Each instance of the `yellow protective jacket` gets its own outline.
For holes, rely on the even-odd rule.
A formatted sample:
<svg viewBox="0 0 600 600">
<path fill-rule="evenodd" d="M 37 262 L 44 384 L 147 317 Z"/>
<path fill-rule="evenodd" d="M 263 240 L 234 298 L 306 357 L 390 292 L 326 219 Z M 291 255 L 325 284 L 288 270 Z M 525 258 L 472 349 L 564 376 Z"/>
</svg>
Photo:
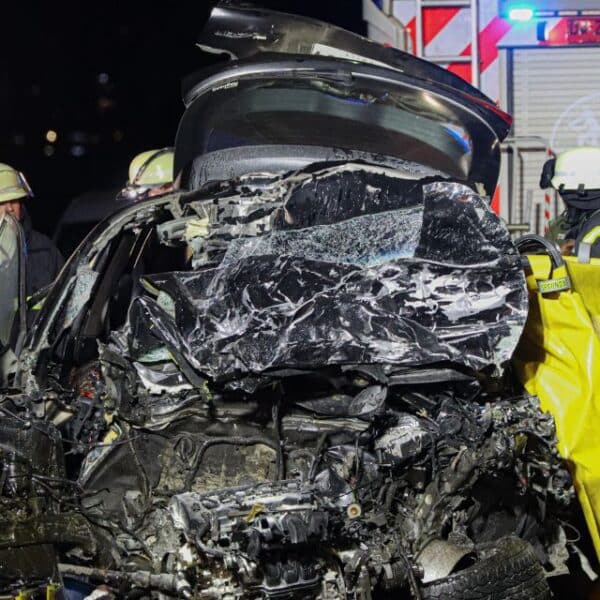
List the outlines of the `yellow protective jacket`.
<svg viewBox="0 0 600 600">
<path fill-rule="evenodd" d="M 575 486 L 597 553 L 600 558 L 600 260 L 594 259 L 588 264 L 581 264 L 575 256 L 554 262 L 546 255 L 528 255 L 531 270 L 527 280 L 530 297 L 530 310 L 524 333 L 513 361 L 518 375 L 528 392 L 539 397 L 543 409 L 553 414 L 556 424 L 559 451 L 569 465 Z"/>
</svg>

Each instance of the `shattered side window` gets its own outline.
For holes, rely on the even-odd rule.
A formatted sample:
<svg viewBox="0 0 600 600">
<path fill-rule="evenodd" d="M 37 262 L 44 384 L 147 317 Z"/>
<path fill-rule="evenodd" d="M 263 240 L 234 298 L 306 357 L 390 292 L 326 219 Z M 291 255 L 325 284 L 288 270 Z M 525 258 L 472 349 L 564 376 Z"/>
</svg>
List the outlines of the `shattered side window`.
<svg viewBox="0 0 600 600">
<path fill-rule="evenodd" d="M 98 273 L 88 266 L 81 266 L 77 272 L 77 277 L 74 288 L 69 298 L 67 306 L 65 310 L 62 326 L 64 328 L 70 327 L 79 315 L 81 310 L 88 302 L 98 277 Z"/>
</svg>

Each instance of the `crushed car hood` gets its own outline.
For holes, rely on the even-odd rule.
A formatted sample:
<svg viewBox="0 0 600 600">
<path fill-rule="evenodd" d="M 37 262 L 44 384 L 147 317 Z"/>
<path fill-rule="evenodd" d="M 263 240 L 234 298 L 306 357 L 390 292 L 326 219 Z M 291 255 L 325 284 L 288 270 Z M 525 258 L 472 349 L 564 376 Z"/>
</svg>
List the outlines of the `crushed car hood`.
<svg viewBox="0 0 600 600">
<path fill-rule="evenodd" d="M 147 293 L 133 300 L 127 324 L 113 339 L 110 351 L 130 359 L 149 388 L 161 391 L 197 383 L 197 377 L 250 390 L 270 379 L 269 372 L 285 369 L 318 369 L 359 364 L 378 365 L 389 375 L 401 370 L 446 363 L 472 371 L 499 369 L 510 357 L 522 332 L 528 308 L 520 260 L 503 225 L 476 194 L 464 185 L 437 180 L 406 180 L 390 169 L 357 163 L 344 163 L 300 171 L 258 191 L 237 193 L 219 198 L 218 219 L 203 242 L 205 251 L 233 236 L 215 268 L 153 275 L 146 278 Z M 185 375 L 166 383 L 173 361 Z"/>
</svg>

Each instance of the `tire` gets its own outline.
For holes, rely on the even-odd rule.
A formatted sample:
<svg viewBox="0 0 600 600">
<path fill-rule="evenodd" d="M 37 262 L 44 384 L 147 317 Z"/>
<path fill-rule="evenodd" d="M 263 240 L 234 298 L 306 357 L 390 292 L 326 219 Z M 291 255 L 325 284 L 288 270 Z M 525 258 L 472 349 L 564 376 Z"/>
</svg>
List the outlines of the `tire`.
<svg viewBox="0 0 600 600">
<path fill-rule="evenodd" d="M 546 600 L 552 597 L 543 569 L 529 543 L 515 537 L 506 537 L 491 545 L 482 546 L 477 553 L 478 559 L 474 565 L 423 587 L 421 592 L 424 600 Z"/>
</svg>

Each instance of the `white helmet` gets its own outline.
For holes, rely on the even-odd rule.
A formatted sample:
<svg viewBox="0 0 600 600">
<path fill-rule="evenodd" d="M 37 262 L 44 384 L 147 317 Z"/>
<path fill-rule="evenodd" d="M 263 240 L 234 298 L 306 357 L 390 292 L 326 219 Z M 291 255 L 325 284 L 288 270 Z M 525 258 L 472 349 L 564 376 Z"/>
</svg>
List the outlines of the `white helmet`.
<svg viewBox="0 0 600 600">
<path fill-rule="evenodd" d="M 600 190 L 600 148 L 592 147 L 581 147 L 566 151 L 557 157 L 554 168 L 554 173 L 551 180 L 551 186 L 559 191 L 571 191 Z"/>
</svg>

